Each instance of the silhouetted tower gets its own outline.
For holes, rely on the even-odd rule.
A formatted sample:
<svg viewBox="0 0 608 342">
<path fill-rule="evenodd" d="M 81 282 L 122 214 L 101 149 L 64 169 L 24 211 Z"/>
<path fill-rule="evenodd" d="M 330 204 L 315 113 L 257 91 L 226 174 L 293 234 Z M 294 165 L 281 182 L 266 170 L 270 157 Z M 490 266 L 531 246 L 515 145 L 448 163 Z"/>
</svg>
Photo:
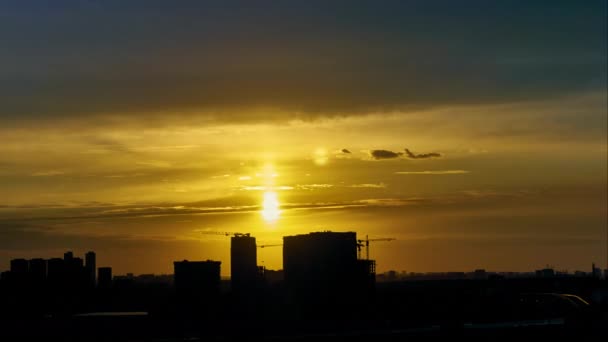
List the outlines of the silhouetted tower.
<svg viewBox="0 0 608 342">
<path fill-rule="evenodd" d="M 283 252 L 283 263 L 286 282 L 294 285 L 301 284 L 317 285 L 331 281 L 340 282 L 346 280 L 348 273 L 352 271 L 357 259 L 357 241 L 355 232 L 316 232 L 308 234 L 284 237 Z"/>
<path fill-rule="evenodd" d="M 595 266 L 595 263 L 592 263 L 592 271 L 591 273 L 592 277 L 599 278 L 597 279 L 601 278 L 601 273 L 602 273 L 600 268 Z"/>
<path fill-rule="evenodd" d="M 110 267 L 99 267 L 98 270 L 98 287 L 101 288 L 110 288 L 112 285 L 112 268 Z"/>
<path fill-rule="evenodd" d="M 73 253 L 72 251 L 68 251 L 64 253 L 64 261 L 71 261 L 73 258 Z"/>
<path fill-rule="evenodd" d="M 96 254 L 92 251 L 90 251 L 85 254 L 85 269 L 87 274 L 89 285 L 89 286 L 94 287 L 95 287 L 96 283 Z"/>
<path fill-rule="evenodd" d="M 257 256 L 256 239 L 248 234 L 236 234 L 231 237 L 231 280 L 232 290 L 238 292 L 246 291 L 254 288 L 258 280 Z"/>
<path fill-rule="evenodd" d="M 309 234 L 284 237 L 283 256 L 284 275 L 286 285 L 291 294 L 299 304 L 303 314 L 353 314 L 355 309 L 366 302 L 367 296 L 373 289 L 373 275 L 370 268 L 372 261 L 357 259 L 357 241 L 355 232 L 315 232 Z M 357 303 L 353 302 L 353 298 L 357 298 Z"/>
</svg>

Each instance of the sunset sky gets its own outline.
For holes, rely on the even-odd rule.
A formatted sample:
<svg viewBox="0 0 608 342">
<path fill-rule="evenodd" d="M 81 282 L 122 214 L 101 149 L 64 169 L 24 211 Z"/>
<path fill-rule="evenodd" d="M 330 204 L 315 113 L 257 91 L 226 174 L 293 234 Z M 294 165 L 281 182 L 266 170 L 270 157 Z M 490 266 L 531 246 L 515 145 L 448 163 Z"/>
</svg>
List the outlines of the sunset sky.
<svg viewBox="0 0 608 342">
<path fill-rule="evenodd" d="M 529 271 L 550 265 L 559 270 L 590 270 L 592 261 L 606 268 L 607 192 L 607 1 L 145 1 L 9 1 L 0 1 L 0 270 L 8 269 L 10 258 L 55 257 L 70 249 L 80 256 L 90 249 L 98 253 L 98 266 L 112 266 L 115 273 L 172 273 L 174 260 L 221 260 L 223 275 L 230 274 L 229 237 L 204 232 L 238 232 L 254 234 L 259 244 L 278 244 L 283 236 L 323 230 L 356 231 L 360 237 L 397 239 L 370 244 L 370 256 L 377 260 L 378 271 L 465 271 L 481 268 L 498 271 Z M 281 247 L 258 249 L 258 263 L 272 269 L 283 268 Z"/>
</svg>

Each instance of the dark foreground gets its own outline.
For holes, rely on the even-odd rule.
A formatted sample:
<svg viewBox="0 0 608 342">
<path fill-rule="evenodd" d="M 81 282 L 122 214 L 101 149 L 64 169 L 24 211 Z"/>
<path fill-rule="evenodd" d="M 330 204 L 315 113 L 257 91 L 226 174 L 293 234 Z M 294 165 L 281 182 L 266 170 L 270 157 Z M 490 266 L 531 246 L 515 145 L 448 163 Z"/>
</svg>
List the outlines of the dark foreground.
<svg viewBox="0 0 608 342">
<path fill-rule="evenodd" d="M 151 317 L 96 317 L 64 319 L 48 319 L 32 321 L 12 321 L 10 327 L 3 327 L 3 341 L 36 340 L 105 341 L 219 341 L 229 339 L 253 339 L 267 341 L 336 341 L 340 340 L 393 341 L 419 337 L 447 337 L 486 338 L 493 340 L 510 340 L 516 339 L 532 340 L 592 338 L 602 340 L 608 335 L 608 318 L 605 314 L 595 322 L 588 322 L 583 326 L 572 326 L 557 319 L 520 322 L 499 322 L 483 324 L 467 323 L 459 326 L 455 325 L 445 326 L 437 325 L 414 327 L 379 327 L 364 326 L 370 322 L 360 322 L 361 326 L 343 322 L 302 322 L 290 325 L 274 322 L 256 322 L 256 326 L 242 322 L 223 322 L 212 325 L 207 322 L 201 322 L 197 324 L 155 319 Z"/>
<path fill-rule="evenodd" d="M 213 300 L 201 303 L 194 300 L 189 303 L 180 302 L 170 288 L 144 288 L 116 289 L 102 293 L 94 292 L 76 297 L 55 298 L 54 306 L 37 306 L 19 296 L 2 295 L 0 337 L 2 341 L 34 340 L 39 341 L 61 340 L 68 341 L 213 341 L 236 339 L 255 339 L 269 341 L 334 341 L 341 340 L 398 341 L 420 337 L 459 337 L 498 340 L 597 339 L 604 339 L 608 334 L 608 290 L 606 282 L 596 279 L 572 279 L 421 281 L 378 283 L 373 298 L 362 301 L 356 297 L 337 306 L 329 298 L 316 302 L 312 296 L 307 303 L 296 302 L 279 286 L 258 291 L 248 296 L 236 296 L 228 292 Z"/>
</svg>

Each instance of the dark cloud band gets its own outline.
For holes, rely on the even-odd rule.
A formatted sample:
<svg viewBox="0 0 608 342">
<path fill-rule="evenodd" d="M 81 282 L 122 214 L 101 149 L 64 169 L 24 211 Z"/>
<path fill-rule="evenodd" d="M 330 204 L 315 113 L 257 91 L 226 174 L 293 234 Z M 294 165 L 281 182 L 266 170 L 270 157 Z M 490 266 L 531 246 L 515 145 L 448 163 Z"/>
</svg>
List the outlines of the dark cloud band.
<svg viewBox="0 0 608 342">
<path fill-rule="evenodd" d="M 339 116 L 457 104 L 502 103 L 606 89 L 606 3 L 602 1 L 586 2 L 519 2 L 515 4 L 468 0 L 468 5 L 448 1 L 362 2 L 348 6 L 320 1 L 307 1 L 297 5 L 274 1 L 255 6 L 250 1 L 204 2 L 108 1 L 89 6 L 34 6 L 11 2 L 0 3 L 2 51 L 0 59 L 0 119 L 5 126 L 12 122 L 78 120 L 122 114 L 143 122 L 154 116 L 229 122 L 304 120 L 330 116 Z M 251 108 L 276 109 L 275 115 L 263 110 L 255 112 Z"/>
</svg>

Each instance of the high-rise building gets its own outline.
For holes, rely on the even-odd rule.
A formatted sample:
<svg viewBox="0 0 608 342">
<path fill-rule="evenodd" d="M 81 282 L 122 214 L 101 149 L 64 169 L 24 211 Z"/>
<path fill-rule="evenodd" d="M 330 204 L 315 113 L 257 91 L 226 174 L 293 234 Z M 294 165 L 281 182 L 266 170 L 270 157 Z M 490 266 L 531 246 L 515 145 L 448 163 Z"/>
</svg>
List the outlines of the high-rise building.
<svg viewBox="0 0 608 342">
<path fill-rule="evenodd" d="M 284 237 L 283 252 L 284 275 L 287 288 L 293 297 L 299 304 L 304 314 L 314 315 L 351 314 L 356 307 L 353 302 L 353 298 L 357 298 L 357 305 L 366 304 L 373 291 L 375 280 L 374 260 L 357 260 L 357 241 L 355 232 L 315 232 L 308 234 Z"/>
<path fill-rule="evenodd" d="M 112 285 L 112 268 L 110 267 L 99 267 L 98 270 L 98 287 L 101 288 L 110 288 Z"/>
<path fill-rule="evenodd" d="M 236 292 L 243 292 L 255 288 L 258 281 L 257 252 L 256 239 L 248 234 L 236 234 L 231 239 L 231 280 L 232 290 Z"/>
<path fill-rule="evenodd" d="M 312 232 L 314 233 L 292 236 L 285 236 L 283 248 L 283 263 L 285 275 L 285 279 L 288 284 L 300 286 L 304 285 L 316 287 L 321 286 L 325 288 L 350 281 L 357 262 L 357 244 L 355 232 Z"/>
<path fill-rule="evenodd" d="M 89 286 L 94 287 L 96 284 L 96 256 L 95 252 L 91 251 L 90 251 L 85 254 L 85 268 L 87 275 Z"/>
<path fill-rule="evenodd" d="M 69 260 L 73 259 L 73 253 L 72 251 L 68 251 L 64 253 L 64 260 L 67 261 L 71 261 Z"/>
</svg>

